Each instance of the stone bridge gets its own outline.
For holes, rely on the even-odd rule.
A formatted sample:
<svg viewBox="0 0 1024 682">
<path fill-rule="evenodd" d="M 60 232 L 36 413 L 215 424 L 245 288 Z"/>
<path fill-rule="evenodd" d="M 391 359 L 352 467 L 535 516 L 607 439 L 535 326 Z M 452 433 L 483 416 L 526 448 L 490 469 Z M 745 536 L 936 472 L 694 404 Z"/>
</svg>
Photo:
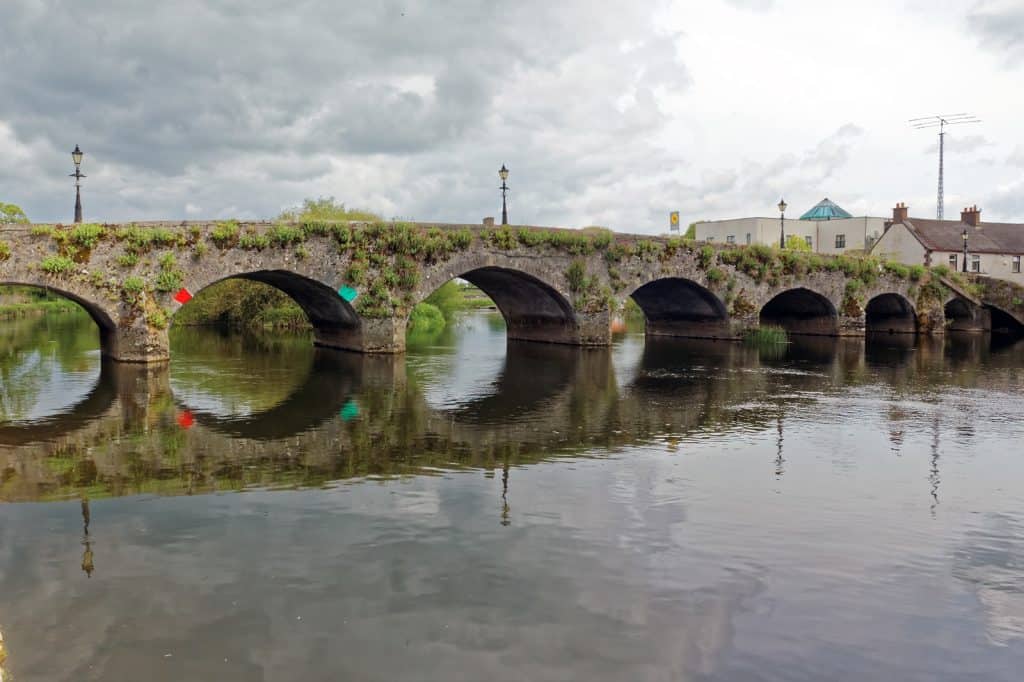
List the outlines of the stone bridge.
<svg viewBox="0 0 1024 682">
<path fill-rule="evenodd" d="M 448 280 L 459 277 L 479 287 L 493 300 L 507 322 L 508 338 L 586 346 L 610 344 L 612 320 L 630 296 L 644 312 L 648 335 L 733 339 L 762 324 L 782 326 L 791 333 L 836 336 L 881 332 L 941 334 L 946 330 L 1024 329 L 1024 296 L 1017 288 L 988 296 L 984 278 L 952 283 L 942 272 L 882 263 L 869 258 L 829 257 L 760 247 L 715 246 L 676 239 L 550 228 L 388 223 L 159 223 L 8 226 L 0 228 L 0 283 L 45 287 L 81 304 L 98 324 L 103 354 L 119 361 L 155 362 L 169 359 L 168 327 L 182 301 L 227 278 L 245 278 L 274 286 L 292 297 L 308 316 L 318 345 L 370 353 L 402 353 L 410 310 Z"/>
</svg>

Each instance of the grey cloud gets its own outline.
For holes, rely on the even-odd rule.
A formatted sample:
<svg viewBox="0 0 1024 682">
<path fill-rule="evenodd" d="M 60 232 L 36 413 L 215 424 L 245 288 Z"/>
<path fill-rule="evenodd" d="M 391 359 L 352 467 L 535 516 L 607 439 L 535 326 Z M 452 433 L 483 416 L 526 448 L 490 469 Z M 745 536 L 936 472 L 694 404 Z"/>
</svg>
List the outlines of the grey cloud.
<svg viewBox="0 0 1024 682">
<path fill-rule="evenodd" d="M 659 108 L 657 92 L 685 90 L 691 78 L 676 56 L 676 36 L 655 33 L 649 7 L 596 11 L 584 0 L 556 3 L 529 0 L 510 6 L 464 1 L 440 4 L 419 1 L 359 5 L 321 0 L 303 2 L 186 0 L 165 6 L 122 1 L 87 7 L 61 0 L 42 0 L 34 4 L 2 3 L 0 21 L 12 38 L 0 46 L 0 58 L 20 68 L 0 70 L 0 85 L 8 95 L 0 104 L 0 123 L 10 127 L 18 143 L 36 150 L 28 166 L 12 168 L 0 157 L 0 175 L 21 178 L 4 188 L 5 200 L 18 200 L 36 220 L 65 217 L 67 150 L 78 142 L 86 152 L 86 214 L 107 219 L 182 217 L 188 204 L 214 216 L 231 208 L 242 217 L 268 215 L 307 196 L 330 194 L 354 204 L 426 218 L 465 220 L 493 203 L 492 169 L 502 161 L 515 164 L 532 219 L 566 220 L 566 195 L 626 173 L 643 172 L 659 153 L 652 140 L 668 120 Z"/>
<path fill-rule="evenodd" d="M 973 33 L 981 47 L 1001 55 L 1008 66 L 1015 66 L 1024 61 L 1024 6 L 1017 0 L 981 0 L 968 12 L 966 20 L 969 30 Z"/>
</svg>

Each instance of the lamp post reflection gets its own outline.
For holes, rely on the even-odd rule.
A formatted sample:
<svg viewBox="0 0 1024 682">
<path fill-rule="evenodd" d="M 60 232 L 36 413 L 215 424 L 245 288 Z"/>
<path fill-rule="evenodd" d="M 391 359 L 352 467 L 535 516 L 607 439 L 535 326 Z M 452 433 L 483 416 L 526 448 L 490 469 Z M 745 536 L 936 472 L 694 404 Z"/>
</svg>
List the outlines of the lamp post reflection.
<svg viewBox="0 0 1024 682">
<path fill-rule="evenodd" d="M 83 497 L 81 501 L 81 507 L 83 522 L 83 544 L 85 548 L 83 553 L 81 567 L 89 578 L 94 570 L 94 561 L 89 534 L 89 526 L 91 517 L 88 498 Z"/>
<path fill-rule="evenodd" d="M 507 454 L 503 462 L 502 480 L 502 502 L 501 525 L 506 526 L 510 526 L 510 507 L 507 498 L 509 475 L 509 464 Z"/>
<path fill-rule="evenodd" d="M 776 478 L 780 478 L 784 473 L 783 442 L 783 421 L 781 413 L 777 419 L 777 456 L 775 462 L 776 466 L 775 473 Z"/>
</svg>

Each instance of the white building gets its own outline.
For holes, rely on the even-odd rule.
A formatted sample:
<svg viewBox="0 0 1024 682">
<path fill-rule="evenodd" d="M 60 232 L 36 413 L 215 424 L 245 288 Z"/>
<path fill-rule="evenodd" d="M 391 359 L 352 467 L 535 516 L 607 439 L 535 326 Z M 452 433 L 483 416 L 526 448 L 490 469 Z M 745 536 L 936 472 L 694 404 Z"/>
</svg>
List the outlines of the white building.
<svg viewBox="0 0 1024 682">
<path fill-rule="evenodd" d="M 980 219 L 981 210 L 974 206 L 962 210 L 960 221 L 916 218 L 908 218 L 908 208 L 901 203 L 894 208 L 892 220 L 887 222 L 883 235 L 874 245 L 871 251 L 872 255 L 909 264 L 922 264 L 928 266 L 946 265 L 952 270 L 964 272 L 964 248 L 966 240 L 967 254 L 967 271 L 1004 279 L 1024 285 L 1021 260 L 1024 255 L 1024 224 L 1002 223 L 982 223 Z"/>
<path fill-rule="evenodd" d="M 880 217 L 854 217 L 826 197 L 798 219 L 787 219 L 784 226 L 786 236 L 795 235 L 805 240 L 814 252 L 827 254 L 837 254 L 855 250 L 866 251 L 883 233 L 886 220 Z M 778 245 L 781 238 L 782 222 L 780 217 L 752 217 L 748 218 L 696 222 L 696 240 L 722 243 Z"/>
</svg>

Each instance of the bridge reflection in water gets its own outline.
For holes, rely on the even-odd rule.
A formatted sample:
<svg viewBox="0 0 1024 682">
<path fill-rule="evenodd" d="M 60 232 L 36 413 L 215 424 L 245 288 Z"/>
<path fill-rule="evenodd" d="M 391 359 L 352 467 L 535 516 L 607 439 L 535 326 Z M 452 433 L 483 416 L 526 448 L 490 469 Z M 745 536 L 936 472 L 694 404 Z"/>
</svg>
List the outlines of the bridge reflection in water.
<svg viewBox="0 0 1024 682">
<path fill-rule="evenodd" d="M 477 324 L 468 347 L 442 346 L 415 351 L 408 356 L 372 356 L 312 348 L 301 338 L 294 343 L 222 336 L 210 331 L 181 330 L 178 358 L 169 368 L 102 362 L 91 390 L 54 414 L 0 423 L 0 500 L 15 501 L 147 493 L 184 494 L 250 487 L 320 486 L 355 477 L 390 477 L 468 467 L 504 470 L 543 459 L 652 443 L 677 446 L 693 440 L 779 430 L 806 405 L 858 387 L 882 384 L 895 396 L 926 394 L 941 385 L 1013 391 L 1018 373 L 1003 371 L 1024 364 L 1024 344 L 995 344 L 985 335 L 950 335 L 944 342 L 906 335 L 878 335 L 866 340 L 803 336 L 782 347 L 759 349 L 731 342 L 626 336 L 610 349 L 506 342 L 501 329 Z M 441 391 L 453 378 L 455 366 L 473 379 L 471 390 Z M 881 423 L 899 419 L 899 414 L 876 414 Z M 768 467 L 787 460 L 780 450 Z"/>
</svg>

